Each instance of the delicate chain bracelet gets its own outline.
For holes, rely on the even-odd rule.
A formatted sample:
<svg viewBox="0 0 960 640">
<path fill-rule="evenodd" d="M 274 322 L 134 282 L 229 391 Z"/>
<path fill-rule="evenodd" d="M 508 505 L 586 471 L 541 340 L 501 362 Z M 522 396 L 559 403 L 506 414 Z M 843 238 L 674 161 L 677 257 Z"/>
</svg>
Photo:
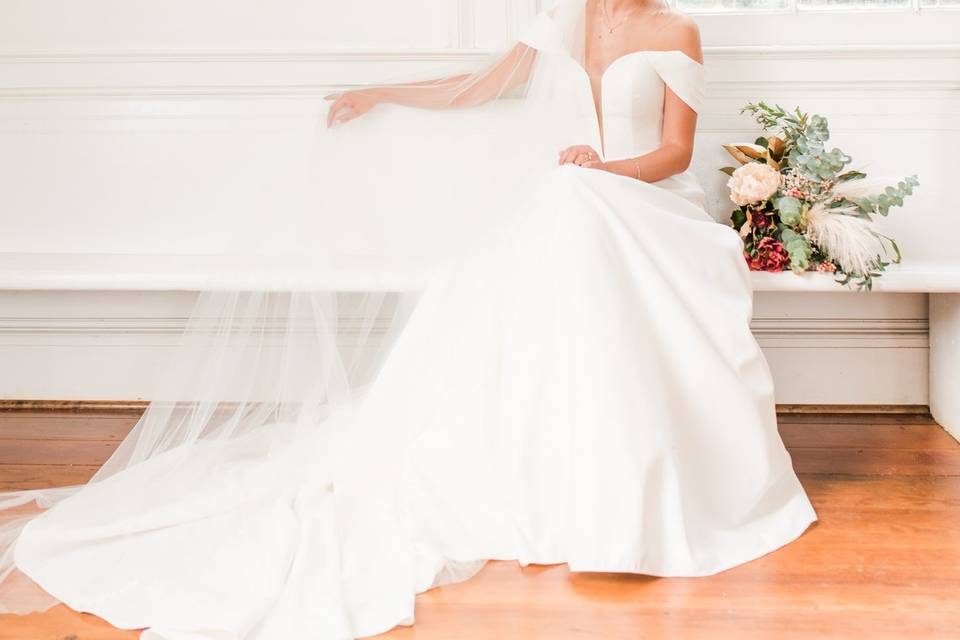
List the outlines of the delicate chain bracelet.
<svg viewBox="0 0 960 640">
<path fill-rule="evenodd" d="M 642 181 L 640 164 L 637 158 L 630 158 L 634 165 L 635 166 L 637 175 L 636 176 L 637 179 Z"/>
</svg>

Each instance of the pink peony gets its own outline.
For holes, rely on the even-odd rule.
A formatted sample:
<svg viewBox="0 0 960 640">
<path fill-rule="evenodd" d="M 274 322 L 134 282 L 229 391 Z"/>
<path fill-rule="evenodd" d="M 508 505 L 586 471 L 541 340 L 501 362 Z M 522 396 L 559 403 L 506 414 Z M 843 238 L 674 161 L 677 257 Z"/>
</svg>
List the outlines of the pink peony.
<svg viewBox="0 0 960 640">
<path fill-rule="evenodd" d="M 767 271 L 776 272 L 783 271 L 786 266 L 789 262 L 789 256 L 783 245 L 772 237 L 763 237 L 755 246 L 755 257 L 745 252 L 744 256 L 751 270 L 758 271 Z"/>
<path fill-rule="evenodd" d="M 727 186 L 731 189 L 730 197 L 733 202 L 741 207 L 761 202 L 768 199 L 776 193 L 780 186 L 780 173 L 768 165 L 754 162 L 745 164 L 736 169 L 728 181 Z"/>
</svg>

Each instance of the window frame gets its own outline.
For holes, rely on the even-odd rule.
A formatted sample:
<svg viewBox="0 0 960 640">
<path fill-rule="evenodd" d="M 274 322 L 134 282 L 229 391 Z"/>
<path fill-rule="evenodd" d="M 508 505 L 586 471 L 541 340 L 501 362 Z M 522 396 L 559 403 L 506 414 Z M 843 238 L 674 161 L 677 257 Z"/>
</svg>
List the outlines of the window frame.
<svg viewBox="0 0 960 640">
<path fill-rule="evenodd" d="M 897 13 L 956 12 L 960 11 L 960 5 L 946 6 L 923 6 L 922 0 L 909 0 L 905 6 L 897 7 L 868 6 L 824 7 L 800 7 L 800 0 L 785 0 L 786 4 L 784 8 L 745 9 L 741 8 L 727 9 L 723 8 L 709 9 L 681 8 L 685 13 L 696 16 L 715 15 L 772 14 L 781 15 L 800 13 L 818 14 L 823 13 L 837 14 L 852 13 L 856 14 L 871 13 Z M 671 7 L 677 7 L 679 0 L 667 0 Z"/>
</svg>

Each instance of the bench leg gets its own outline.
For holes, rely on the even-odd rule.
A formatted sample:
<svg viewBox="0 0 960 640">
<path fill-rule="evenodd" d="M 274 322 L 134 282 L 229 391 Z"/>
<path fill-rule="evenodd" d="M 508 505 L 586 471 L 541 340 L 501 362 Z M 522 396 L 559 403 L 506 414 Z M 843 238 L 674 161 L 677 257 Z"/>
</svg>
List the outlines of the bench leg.
<svg viewBox="0 0 960 640">
<path fill-rule="evenodd" d="M 929 346 L 929 405 L 934 419 L 948 431 L 954 438 L 960 441 L 960 293 L 931 293 L 929 297 L 929 321 L 930 325 Z"/>
</svg>

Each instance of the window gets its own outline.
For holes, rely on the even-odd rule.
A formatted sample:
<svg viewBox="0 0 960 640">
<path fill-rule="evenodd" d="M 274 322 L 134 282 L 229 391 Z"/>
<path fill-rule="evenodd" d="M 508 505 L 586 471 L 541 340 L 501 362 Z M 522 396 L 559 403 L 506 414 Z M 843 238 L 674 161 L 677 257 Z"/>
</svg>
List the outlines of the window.
<svg viewBox="0 0 960 640">
<path fill-rule="evenodd" d="M 694 13 L 711 13 L 729 11 L 747 12 L 782 11 L 865 10 L 909 10 L 933 8 L 960 8 L 960 0 L 673 0 L 676 5 L 686 11 Z"/>
</svg>

